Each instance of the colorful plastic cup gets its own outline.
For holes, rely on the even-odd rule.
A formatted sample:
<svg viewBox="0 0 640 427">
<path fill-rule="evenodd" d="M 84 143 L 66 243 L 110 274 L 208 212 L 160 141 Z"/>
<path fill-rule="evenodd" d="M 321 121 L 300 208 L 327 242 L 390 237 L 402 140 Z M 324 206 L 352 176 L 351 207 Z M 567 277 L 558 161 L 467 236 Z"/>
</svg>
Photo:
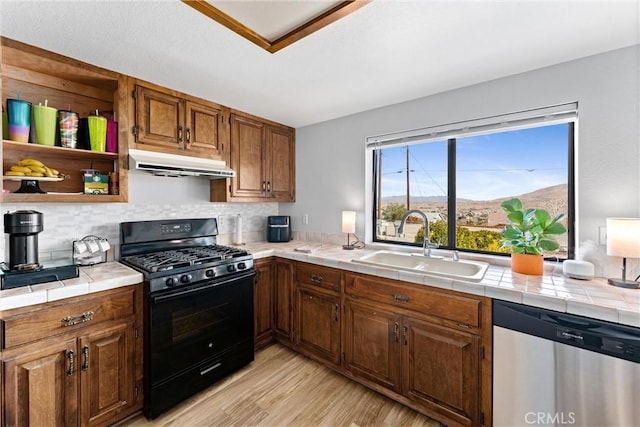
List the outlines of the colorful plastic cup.
<svg viewBox="0 0 640 427">
<path fill-rule="evenodd" d="M 89 116 L 88 119 L 89 137 L 91 149 L 92 151 L 105 152 L 106 150 L 106 140 L 107 120 L 105 117 L 97 116 Z"/>
<path fill-rule="evenodd" d="M 60 139 L 60 146 L 68 148 L 76 148 L 78 139 L 78 128 L 79 120 L 78 113 L 72 111 L 62 110 L 58 110 L 58 116 Z"/>
<path fill-rule="evenodd" d="M 57 116 L 57 110 L 58 109 L 46 106 L 39 105 L 33 106 L 34 122 L 35 120 L 36 138 L 38 144 L 51 146 L 55 145 Z"/>
<path fill-rule="evenodd" d="M 106 146 L 106 151 L 112 153 L 118 153 L 118 123 L 112 117 L 107 123 Z"/>
<path fill-rule="evenodd" d="M 10 140 L 20 142 L 29 143 L 29 134 L 31 123 L 31 103 L 27 101 L 15 99 L 7 99 L 8 121 L 8 135 Z"/>
</svg>

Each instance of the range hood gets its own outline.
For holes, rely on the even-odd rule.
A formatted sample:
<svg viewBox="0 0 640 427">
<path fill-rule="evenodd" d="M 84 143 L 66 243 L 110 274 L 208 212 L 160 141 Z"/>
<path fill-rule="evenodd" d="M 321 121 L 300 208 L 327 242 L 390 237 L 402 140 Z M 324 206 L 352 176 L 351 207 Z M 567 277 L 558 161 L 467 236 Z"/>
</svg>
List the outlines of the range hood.
<svg viewBox="0 0 640 427">
<path fill-rule="evenodd" d="M 235 172 L 227 166 L 225 161 L 200 158 L 135 149 L 129 149 L 129 170 L 140 170 L 147 171 L 155 175 L 176 177 L 183 176 L 189 176 L 202 177 L 210 179 L 218 179 L 231 177 L 235 177 Z"/>
</svg>

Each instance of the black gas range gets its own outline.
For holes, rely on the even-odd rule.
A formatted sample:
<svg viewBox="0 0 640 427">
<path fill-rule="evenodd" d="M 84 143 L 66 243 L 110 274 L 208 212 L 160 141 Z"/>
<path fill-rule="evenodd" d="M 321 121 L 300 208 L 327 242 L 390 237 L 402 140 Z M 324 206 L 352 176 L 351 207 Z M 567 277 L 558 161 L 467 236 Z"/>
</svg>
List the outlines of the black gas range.
<svg viewBox="0 0 640 427">
<path fill-rule="evenodd" d="M 128 222 L 120 224 L 121 262 L 143 273 L 145 285 L 145 416 L 154 418 L 186 398 L 251 362 L 254 356 L 253 319 L 253 284 L 255 275 L 252 255 L 245 250 L 217 244 L 217 224 L 215 218 Z"/>
<path fill-rule="evenodd" d="M 253 268 L 253 257 L 246 250 L 215 244 L 211 244 L 203 239 L 192 240 L 188 239 L 180 243 L 189 245 L 202 244 L 204 246 L 190 246 L 173 249 L 139 253 L 134 255 L 122 255 L 122 262 L 137 269 L 143 273 L 150 286 L 150 292 L 154 292 L 177 287 L 190 285 L 205 280 L 232 275 L 238 272 L 247 271 Z M 164 248 L 166 243 L 162 243 L 156 249 Z"/>
</svg>

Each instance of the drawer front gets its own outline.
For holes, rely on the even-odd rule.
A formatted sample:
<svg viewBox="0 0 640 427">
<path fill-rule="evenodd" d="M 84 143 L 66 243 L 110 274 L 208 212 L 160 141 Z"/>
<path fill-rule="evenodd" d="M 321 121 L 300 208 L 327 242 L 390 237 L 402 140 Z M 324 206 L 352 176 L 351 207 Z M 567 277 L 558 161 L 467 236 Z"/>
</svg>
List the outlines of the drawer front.
<svg viewBox="0 0 640 427">
<path fill-rule="evenodd" d="M 360 297 L 425 314 L 435 316 L 475 327 L 480 327 L 480 300 L 469 297 L 445 294 L 430 289 L 424 285 L 400 284 L 396 282 L 370 276 L 350 274 L 345 274 L 346 294 Z"/>
<path fill-rule="evenodd" d="M 318 266 L 304 263 L 296 263 L 295 268 L 295 280 L 300 283 L 308 284 L 337 292 L 340 292 L 341 288 L 341 271 L 327 267 Z"/>
<path fill-rule="evenodd" d="M 4 328 L 4 348 L 9 348 L 70 331 L 74 331 L 103 322 L 122 318 L 135 314 L 135 290 L 130 288 L 122 292 L 105 296 L 92 298 L 89 294 L 85 299 L 72 301 L 66 304 L 60 301 L 48 304 L 34 311 L 4 317 L 2 321 Z"/>
</svg>

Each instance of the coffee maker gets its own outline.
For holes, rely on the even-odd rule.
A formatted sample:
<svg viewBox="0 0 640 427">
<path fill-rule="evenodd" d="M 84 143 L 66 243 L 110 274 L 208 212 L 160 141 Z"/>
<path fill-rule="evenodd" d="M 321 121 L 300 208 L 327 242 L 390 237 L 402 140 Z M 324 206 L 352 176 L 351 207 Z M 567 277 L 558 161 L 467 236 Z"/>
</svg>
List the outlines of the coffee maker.
<svg viewBox="0 0 640 427">
<path fill-rule="evenodd" d="M 2 290 L 48 282 L 57 281 L 79 277 L 79 268 L 74 264 L 72 259 L 62 259 L 50 260 L 40 263 L 38 259 L 38 234 L 43 231 L 43 213 L 31 210 L 19 210 L 14 212 L 7 212 L 4 216 L 4 232 L 9 235 L 8 251 L 9 255 L 9 263 L 0 263 L 0 290 Z"/>
<path fill-rule="evenodd" d="M 33 270 L 40 267 L 38 260 L 38 234 L 43 231 L 43 217 L 42 213 L 31 210 L 19 210 L 14 212 L 7 212 L 4 216 L 4 232 L 9 234 L 9 266 L 11 270 Z"/>
</svg>

